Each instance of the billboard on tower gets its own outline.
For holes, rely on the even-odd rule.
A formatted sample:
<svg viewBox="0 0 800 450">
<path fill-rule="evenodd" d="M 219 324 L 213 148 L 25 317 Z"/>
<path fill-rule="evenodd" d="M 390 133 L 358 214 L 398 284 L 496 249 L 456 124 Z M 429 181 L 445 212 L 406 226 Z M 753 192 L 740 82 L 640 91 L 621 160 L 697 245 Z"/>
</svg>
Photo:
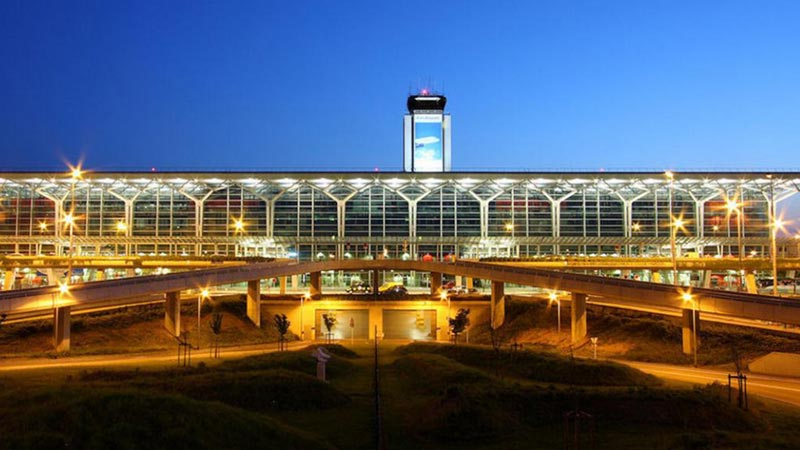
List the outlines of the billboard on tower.
<svg viewBox="0 0 800 450">
<path fill-rule="evenodd" d="M 423 90 L 421 95 L 412 95 L 408 97 L 407 102 L 408 114 L 404 116 L 403 153 L 403 167 L 406 172 L 450 172 L 452 163 L 451 158 L 451 116 L 444 111 L 447 99 L 442 95 L 430 94 L 427 90 Z"/>
<path fill-rule="evenodd" d="M 414 141 L 413 159 L 414 171 L 421 172 L 444 172 L 443 132 L 443 114 L 415 114 L 413 118 L 414 126 Z"/>
</svg>

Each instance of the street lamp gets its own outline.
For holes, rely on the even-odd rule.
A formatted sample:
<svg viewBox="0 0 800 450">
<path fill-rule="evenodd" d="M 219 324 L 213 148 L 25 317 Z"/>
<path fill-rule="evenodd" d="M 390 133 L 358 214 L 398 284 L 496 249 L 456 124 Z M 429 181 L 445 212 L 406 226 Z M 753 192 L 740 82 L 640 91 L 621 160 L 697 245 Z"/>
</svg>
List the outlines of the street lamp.
<svg viewBox="0 0 800 450">
<path fill-rule="evenodd" d="M 122 232 L 123 236 L 127 236 L 127 233 L 128 227 L 125 221 L 123 220 L 119 220 L 116 224 L 117 237 L 118 236 L 119 236 Z M 119 244 L 117 243 L 115 247 L 116 252 L 117 256 L 119 253 L 118 248 Z M 126 255 L 127 253 L 127 248 L 124 247 L 125 251 Z"/>
<path fill-rule="evenodd" d="M 209 291 L 207 288 L 203 288 L 198 296 L 197 307 L 197 322 L 198 344 L 199 348 L 199 339 L 201 319 L 201 306 L 202 300 L 209 297 Z"/>
<path fill-rule="evenodd" d="M 777 236 L 778 231 L 782 229 L 785 223 L 782 219 L 773 217 L 773 220 L 771 234 L 771 256 L 773 279 L 773 296 L 778 296 L 778 290 L 777 286 L 778 284 L 777 269 L 777 246 L 776 242 Z"/>
<path fill-rule="evenodd" d="M 560 301 L 557 296 L 556 292 L 549 292 L 549 301 L 551 305 L 554 301 L 557 305 L 557 339 L 560 340 L 561 322 L 561 314 Z"/>
<path fill-rule="evenodd" d="M 686 222 L 680 218 L 673 218 L 672 223 L 672 228 L 670 237 L 672 270 L 673 284 L 678 285 L 677 261 L 676 238 L 677 233 L 678 229 L 683 228 Z"/>
<path fill-rule="evenodd" d="M 233 223 L 233 227 L 235 232 L 235 234 L 241 234 L 244 232 L 245 226 L 244 220 L 240 218 L 238 219 L 234 219 Z"/>
<path fill-rule="evenodd" d="M 306 292 L 301 298 L 300 324 L 301 331 L 300 334 L 300 338 L 302 342 L 304 339 L 304 327 L 303 323 L 304 313 L 304 304 L 306 300 L 310 300 L 311 298 L 311 294 L 310 292 Z"/>
<path fill-rule="evenodd" d="M 443 289 L 441 293 L 440 291 L 440 301 L 447 301 L 447 309 L 448 307 L 447 313 L 447 317 L 449 320 L 451 313 L 451 300 L 450 296 L 448 296 L 446 291 L 444 290 Z"/>
<path fill-rule="evenodd" d="M 740 277 L 740 282 L 738 288 L 741 289 L 741 284 L 743 281 L 744 276 L 743 259 L 742 232 L 742 204 L 738 203 L 735 199 L 728 199 L 726 202 L 726 206 L 728 213 L 728 221 L 731 213 L 736 212 L 737 218 L 737 237 L 738 257 Z"/>
<path fill-rule="evenodd" d="M 72 275 L 72 271 L 74 252 L 74 234 L 75 212 L 75 187 L 78 181 L 82 176 L 82 172 L 79 166 L 74 167 L 70 166 L 71 186 L 71 195 L 70 212 L 65 217 L 63 221 L 69 225 L 69 244 L 70 248 L 68 258 L 68 264 L 67 283 L 70 283 Z"/>
<path fill-rule="evenodd" d="M 693 352 L 694 366 L 697 367 L 697 341 L 696 318 L 697 314 L 696 301 L 693 297 L 690 292 L 683 292 L 682 297 L 683 301 L 691 303 L 692 307 L 692 329 L 693 333 L 692 342 Z"/>
</svg>

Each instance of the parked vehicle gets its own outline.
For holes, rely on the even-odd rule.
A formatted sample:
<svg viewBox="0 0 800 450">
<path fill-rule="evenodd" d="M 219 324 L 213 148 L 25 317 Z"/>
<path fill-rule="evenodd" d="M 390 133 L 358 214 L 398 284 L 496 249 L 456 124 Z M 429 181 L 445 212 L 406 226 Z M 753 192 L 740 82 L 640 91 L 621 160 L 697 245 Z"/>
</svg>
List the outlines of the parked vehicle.
<svg viewBox="0 0 800 450">
<path fill-rule="evenodd" d="M 347 294 L 360 295 L 366 295 L 372 293 L 372 287 L 369 283 L 362 282 L 353 284 L 346 290 Z"/>
<path fill-rule="evenodd" d="M 378 294 L 379 295 L 400 296 L 404 296 L 408 294 L 407 289 L 401 283 L 395 282 L 388 282 L 379 287 Z"/>
</svg>

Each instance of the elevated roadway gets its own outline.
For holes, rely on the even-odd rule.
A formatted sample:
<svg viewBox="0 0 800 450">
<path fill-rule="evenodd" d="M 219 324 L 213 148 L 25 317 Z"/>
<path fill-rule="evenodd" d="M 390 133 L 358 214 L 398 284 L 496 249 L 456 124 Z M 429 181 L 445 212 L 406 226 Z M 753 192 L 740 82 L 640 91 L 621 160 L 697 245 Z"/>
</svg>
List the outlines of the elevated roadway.
<svg viewBox="0 0 800 450">
<path fill-rule="evenodd" d="M 0 292 L 0 312 L 12 317 L 16 314 L 59 307 L 113 302 L 176 291 L 331 270 L 391 270 L 441 273 L 537 287 L 547 289 L 578 292 L 594 297 L 603 297 L 605 303 L 614 304 L 626 303 L 683 309 L 688 308 L 681 296 L 682 288 L 670 285 L 527 267 L 519 267 L 502 264 L 469 262 L 433 262 L 390 260 L 338 260 L 332 261 L 303 263 L 278 261 L 166 274 L 84 283 L 71 286 L 69 294 L 61 294 L 57 286 Z M 698 311 L 755 320 L 800 325 L 800 302 L 764 295 L 731 292 L 709 289 L 693 288 L 691 292 Z"/>
<path fill-rule="evenodd" d="M 492 280 L 492 312 L 502 299 L 502 283 L 512 283 L 573 293 L 573 312 L 577 309 L 582 318 L 573 316 L 573 327 L 583 322 L 583 329 L 577 336 L 577 340 L 585 336 L 585 305 L 587 297 L 601 298 L 603 303 L 625 308 L 650 310 L 664 308 L 682 312 L 685 319 L 693 314 L 711 313 L 720 316 L 793 325 L 800 325 L 800 302 L 763 295 L 731 292 L 710 289 L 692 288 L 689 302 L 681 295 L 688 289 L 669 285 L 537 268 L 462 261 L 454 262 L 432 262 L 388 260 L 337 260 L 305 263 L 277 261 L 150 276 L 93 282 L 73 285 L 68 293 L 63 293 L 55 286 L 4 292 L 0 294 L 0 312 L 12 320 L 19 316 L 55 309 L 58 322 L 58 310 L 92 307 L 99 304 L 105 307 L 127 305 L 132 300 L 165 294 L 167 302 L 179 300 L 179 291 L 243 282 L 257 286 L 257 280 L 310 273 L 313 289 L 315 274 L 319 290 L 319 272 L 334 270 L 391 270 L 429 272 L 440 275 L 445 274 Z M 253 295 L 248 288 L 248 310 L 257 311 L 259 295 Z"/>
</svg>

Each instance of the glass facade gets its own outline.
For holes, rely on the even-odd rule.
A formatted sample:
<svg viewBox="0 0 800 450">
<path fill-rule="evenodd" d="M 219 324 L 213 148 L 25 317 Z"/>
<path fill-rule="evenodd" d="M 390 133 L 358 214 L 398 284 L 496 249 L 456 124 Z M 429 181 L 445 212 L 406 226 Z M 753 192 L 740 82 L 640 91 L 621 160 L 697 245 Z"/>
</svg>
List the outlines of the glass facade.
<svg viewBox="0 0 800 450">
<path fill-rule="evenodd" d="M 768 247 L 770 207 L 795 195 L 800 184 L 799 174 L 686 173 L 669 180 L 661 173 L 513 173 L 441 173 L 432 178 L 406 173 L 89 173 L 76 182 L 64 173 L 24 173 L 0 174 L 0 254 L 65 254 L 69 245 L 69 228 L 64 217 L 74 212 L 73 238 L 79 254 L 206 254 L 288 256 L 302 259 L 384 257 L 436 257 L 523 256 L 584 253 L 661 254 L 669 247 L 673 218 L 680 218 L 685 224 L 674 232 L 680 247 L 686 251 L 720 254 L 735 252 L 739 228 L 749 252 Z M 735 200 L 736 209 L 728 210 L 728 200 Z"/>
</svg>

